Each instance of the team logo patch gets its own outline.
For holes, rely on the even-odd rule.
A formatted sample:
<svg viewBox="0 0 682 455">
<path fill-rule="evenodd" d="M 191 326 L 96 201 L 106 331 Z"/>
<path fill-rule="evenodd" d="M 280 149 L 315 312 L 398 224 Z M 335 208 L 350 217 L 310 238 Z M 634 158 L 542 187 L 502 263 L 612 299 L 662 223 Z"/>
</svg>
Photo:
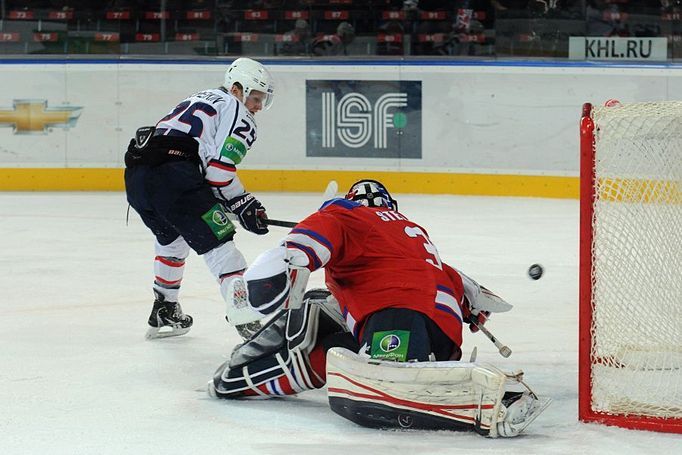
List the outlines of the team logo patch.
<svg viewBox="0 0 682 455">
<path fill-rule="evenodd" d="M 218 240 L 222 240 L 235 232 L 235 227 L 228 218 L 224 210 L 220 204 L 216 204 L 208 211 L 202 215 L 202 218 L 209 227 Z"/>
<path fill-rule="evenodd" d="M 221 210 L 218 210 L 214 211 L 212 216 L 213 222 L 217 225 L 221 226 L 225 226 L 229 221 L 226 214 Z"/>
<path fill-rule="evenodd" d="M 222 147 L 221 152 L 221 156 L 225 157 L 232 161 L 236 165 L 240 164 L 247 152 L 246 148 L 243 143 L 236 139 L 232 137 L 228 137 Z"/>
<path fill-rule="evenodd" d="M 400 338 L 395 335 L 391 334 L 391 335 L 384 336 L 380 342 L 380 347 L 382 351 L 386 352 L 390 352 L 395 350 L 399 348 L 401 343 L 400 342 Z"/>
<path fill-rule="evenodd" d="M 370 353 L 370 357 L 385 360 L 406 361 L 410 333 L 409 331 L 395 330 L 393 331 L 374 332 L 373 336 Z"/>
</svg>

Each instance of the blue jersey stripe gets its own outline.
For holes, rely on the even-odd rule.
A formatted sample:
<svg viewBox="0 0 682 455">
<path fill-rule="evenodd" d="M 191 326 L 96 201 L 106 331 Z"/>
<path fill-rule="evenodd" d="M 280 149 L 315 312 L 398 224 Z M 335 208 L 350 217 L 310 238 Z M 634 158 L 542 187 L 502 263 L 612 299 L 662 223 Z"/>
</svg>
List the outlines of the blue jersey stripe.
<svg viewBox="0 0 682 455">
<path fill-rule="evenodd" d="M 335 198 L 325 202 L 320 208 L 319 211 L 331 205 L 337 205 L 344 208 L 350 210 L 363 205 L 357 202 L 348 200 L 341 198 Z"/>
<path fill-rule="evenodd" d="M 447 287 L 442 285 L 437 285 L 437 289 L 446 293 L 454 297 L 456 297 L 454 291 Z"/>
<path fill-rule="evenodd" d="M 436 309 L 443 311 L 453 316 L 461 323 L 462 321 L 459 315 L 452 310 L 449 306 L 437 303 L 435 305 Z"/>
</svg>

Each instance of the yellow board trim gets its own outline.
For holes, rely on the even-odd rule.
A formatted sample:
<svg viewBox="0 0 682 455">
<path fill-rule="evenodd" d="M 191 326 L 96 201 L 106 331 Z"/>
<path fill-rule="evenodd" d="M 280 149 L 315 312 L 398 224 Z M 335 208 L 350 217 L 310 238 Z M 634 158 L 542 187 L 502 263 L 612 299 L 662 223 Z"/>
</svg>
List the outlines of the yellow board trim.
<svg viewBox="0 0 682 455">
<path fill-rule="evenodd" d="M 560 198 L 579 198 L 579 177 L 490 174 L 436 173 L 369 171 L 290 170 L 259 170 L 239 169 L 239 177 L 250 192 L 322 192 L 330 180 L 336 180 L 342 193 L 356 181 L 367 177 L 382 181 L 392 193 L 405 193 L 537 197 Z M 124 191 L 123 169 L 115 168 L 0 168 L 0 191 Z"/>
</svg>

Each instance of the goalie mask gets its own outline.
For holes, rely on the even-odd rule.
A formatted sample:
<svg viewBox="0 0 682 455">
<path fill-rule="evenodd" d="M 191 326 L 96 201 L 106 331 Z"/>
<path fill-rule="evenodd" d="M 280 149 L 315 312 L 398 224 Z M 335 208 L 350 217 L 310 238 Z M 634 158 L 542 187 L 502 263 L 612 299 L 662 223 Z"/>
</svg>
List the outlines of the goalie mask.
<svg viewBox="0 0 682 455">
<path fill-rule="evenodd" d="M 352 185 L 345 197 L 346 199 L 358 202 L 369 207 L 384 207 L 393 210 L 398 210 L 398 205 L 397 201 L 393 199 L 383 184 L 374 180 L 365 179 L 357 182 Z"/>
<path fill-rule="evenodd" d="M 238 58 L 229 66 L 225 73 L 225 77 L 223 86 L 229 90 L 236 82 L 240 85 L 243 91 L 243 100 L 244 104 L 253 90 L 259 91 L 264 93 L 264 97 L 262 101 L 263 110 L 267 110 L 271 107 L 274 95 L 274 89 L 273 80 L 268 70 L 260 63 L 254 60 L 247 58 Z"/>
</svg>

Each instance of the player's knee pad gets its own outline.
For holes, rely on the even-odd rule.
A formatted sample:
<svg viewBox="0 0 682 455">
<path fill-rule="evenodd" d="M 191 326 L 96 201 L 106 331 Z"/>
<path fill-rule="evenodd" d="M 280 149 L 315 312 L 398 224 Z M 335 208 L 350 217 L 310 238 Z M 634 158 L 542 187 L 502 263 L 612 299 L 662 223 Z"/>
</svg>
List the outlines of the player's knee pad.
<svg viewBox="0 0 682 455">
<path fill-rule="evenodd" d="M 307 292 L 300 308 L 280 311 L 258 332 L 251 338 L 234 350 L 230 359 L 218 368 L 210 385 L 211 393 L 220 398 L 237 398 L 249 396 L 259 396 L 266 397 L 296 394 L 303 391 L 323 387 L 326 381 L 324 369 L 319 367 L 320 361 L 311 357 L 319 356 L 321 349 L 318 341 L 334 332 L 341 332 L 347 330 L 339 312 L 327 299 L 328 292 L 316 290 Z"/>
<path fill-rule="evenodd" d="M 508 388 L 524 384 L 521 380 L 522 373 L 507 374 L 492 366 L 472 363 L 450 361 L 438 362 L 391 362 L 368 359 L 342 348 L 332 348 L 327 353 L 327 387 L 330 406 L 334 412 L 360 425 L 375 428 L 403 428 L 439 430 L 474 431 L 484 436 L 497 437 L 514 437 L 524 430 L 547 406 L 552 400 L 538 398 L 529 389 L 524 392 L 508 392 Z"/>
<path fill-rule="evenodd" d="M 185 260 L 188 256 L 190 251 L 190 247 L 182 236 L 178 236 L 174 241 L 168 244 L 163 245 L 157 241 L 155 243 L 155 255 L 163 257 L 174 257 L 179 258 Z"/>
<path fill-rule="evenodd" d="M 204 260 L 213 276 L 218 279 L 225 274 L 229 274 L 246 269 L 247 265 L 246 261 L 243 255 L 236 247 L 234 241 L 227 241 L 208 251 L 202 255 Z"/>
</svg>

